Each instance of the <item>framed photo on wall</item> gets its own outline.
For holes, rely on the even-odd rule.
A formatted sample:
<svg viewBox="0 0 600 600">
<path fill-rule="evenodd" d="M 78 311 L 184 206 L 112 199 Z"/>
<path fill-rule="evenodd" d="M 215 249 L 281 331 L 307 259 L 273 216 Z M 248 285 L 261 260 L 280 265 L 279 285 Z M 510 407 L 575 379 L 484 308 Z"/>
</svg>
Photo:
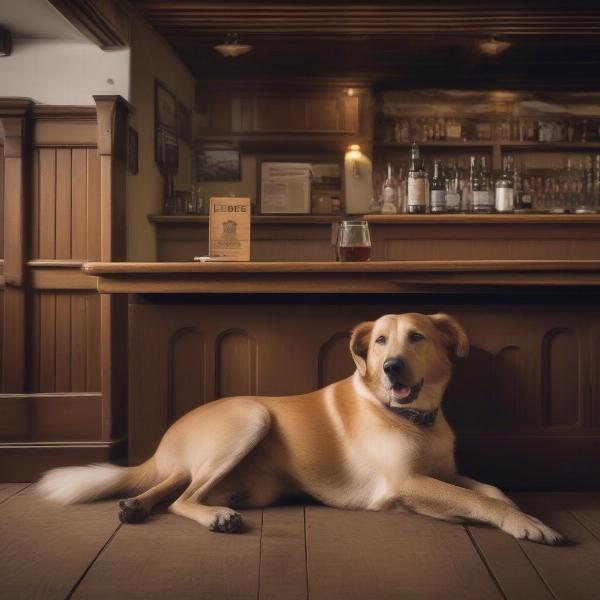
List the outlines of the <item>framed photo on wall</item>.
<svg viewBox="0 0 600 600">
<path fill-rule="evenodd" d="M 178 157 L 179 153 L 177 133 L 177 98 L 160 80 L 155 79 L 155 156 L 157 164 L 171 171 L 175 172 L 178 167 Z"/>
<path fill-rule="evenodd" d="M 239 149 L 231 148 L 197 148 L 195 152 L 196 180 L 206 182 L 228 182 L 241 181 L 241 166 L 240 153 Z"/>
<path fill-rule="evenodd" d="M 192 141 L 192 123 L 191 112 L 177 99 L 176 114 L 176 125 L 178 138 L 191 145 Z"/>
</svg>

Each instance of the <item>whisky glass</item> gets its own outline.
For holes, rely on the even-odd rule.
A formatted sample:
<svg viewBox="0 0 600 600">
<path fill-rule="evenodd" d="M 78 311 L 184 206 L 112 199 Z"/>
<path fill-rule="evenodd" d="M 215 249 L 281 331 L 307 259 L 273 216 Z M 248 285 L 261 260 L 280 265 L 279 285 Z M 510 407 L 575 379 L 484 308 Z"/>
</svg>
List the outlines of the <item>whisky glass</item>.
<svg viewBox="0 0 600 600">
<path fill-rule="evenodd" d="M 338 234 L 338 257 L 341 262 L 350 262 L 369 261 L 371 253 L 371 243 L 368 225 L 367 221 L 342 221 L 339 227 Z"/>
</svg>

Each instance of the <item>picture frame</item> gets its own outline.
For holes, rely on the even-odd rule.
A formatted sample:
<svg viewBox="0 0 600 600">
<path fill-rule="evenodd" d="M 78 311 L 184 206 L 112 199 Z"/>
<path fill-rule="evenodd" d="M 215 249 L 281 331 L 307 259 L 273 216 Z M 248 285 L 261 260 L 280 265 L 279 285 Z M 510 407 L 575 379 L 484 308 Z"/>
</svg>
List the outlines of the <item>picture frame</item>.
<svg viewBox="0 0 600 600">
<path fill-rule="evenodd" d="M 139 173 L 139 146 L 138 133 L 131 125 L 128 129 L 127 159 L 128 165 L 128 170 L 130 174 L 135 175 Z"/>
<path fill-rule="evenodd" d="M 177 133 L 177 97 L 167 87 L 161 80 L 155 78 L 155 160 L 158 165 L 175 173 L 178 168 L 179 151 Z"/>
<path fill-rule="evenodd" d="M 195 150 L 195 164 L 196 180 L 200 182 L 235 182 L 242 180 L 240 150 L 237 148 L 222 148 L 200 147 Z"/>
<path fill-rule="evenodd" d="M 177 99 L 176 116 L 177 137 L 190 145 L 192 144 L 192 113 Z"/>
</svg>

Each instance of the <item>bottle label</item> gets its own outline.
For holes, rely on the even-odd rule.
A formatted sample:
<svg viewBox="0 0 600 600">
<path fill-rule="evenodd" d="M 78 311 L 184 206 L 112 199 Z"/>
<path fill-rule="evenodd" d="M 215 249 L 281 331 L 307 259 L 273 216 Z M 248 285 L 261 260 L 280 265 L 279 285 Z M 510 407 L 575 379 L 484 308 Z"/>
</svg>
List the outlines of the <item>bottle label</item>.
<svg viewBox="0 0 600 600">
<path fill-rule="evenodd" d="M 521 208 L 531 208 L 532 206 L 532 197 L 531 195 L 527 193 L 523 193 L 521 196 L 519 204 L 520 204 Z"/>
<path fill-rule="evenodd" d="M 394 189 L 390 187 L 385 187 L 383 190 L 383 198 L 384 202 L 392 202 L 392 204 L 395 200 L 395 196 Z"/>
<path fill-rule="evenodd" d="M 472 197 L 473 207 L 474 209 L 481 208 L 491 208 L 491 197 L 488 190 L 483 191 L 472 191 Z"/>
<path fill-rule="evenodd" d="M 445 198 L 446 194 L 444 190 L 431 190 L 431 205 L 432 209 L 436 208 L 441 209 L 445 208 L 446 204 Z"/>
<path fill-rule="evenodd" d="M 507 188 L 497 187 L 496 192 L 495 204 L 497 212 L 506 212 L 514 210 L 514 190 L 511 188 Z"/>
<path fill-rule="evenodd" d="M 445 196 L 445 200 L 446 208 L 452 210 L 458 210 L 460 207 L 460 196 L 458 193 L 448 192 Z"/>
<path fill-rule="evenodd" d="M 426 206 L 426 180 L 423 178 L 409 178 L 408 183 L 408 195 L 407 202 L 408 206 Z"/>
</svg>

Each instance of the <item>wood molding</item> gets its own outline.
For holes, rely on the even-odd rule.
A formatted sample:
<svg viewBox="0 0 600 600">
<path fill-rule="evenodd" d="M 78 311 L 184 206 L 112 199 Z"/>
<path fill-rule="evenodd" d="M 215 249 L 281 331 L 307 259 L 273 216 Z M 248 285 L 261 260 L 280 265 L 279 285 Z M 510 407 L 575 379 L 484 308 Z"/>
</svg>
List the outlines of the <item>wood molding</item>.
<svg viewBox="0 0 600 600">
<path fill-rule="evenodd" d="M 84 35 L 104 50 L 116 49 L 128 46 L 130 42 L 130 17 L 118 2 L 111 0 L 50 0 L 51 4 Z"/>
<path fill-rule="evenodd" d="M 0 126 L 4 140 L 4 188 L 3 192 L 4 206 L 4 262 L 3 269 L 4 289 L 3 339 L 2 358 L 2 383 L 4 391 L 19 392 L 24 391 L 26 367 L 27 327 L 25 281 L 28 238 L 29 177 L 31 155 L 30 136 L 30 117 L 32 102 L 27 99 L 1 99 L 0 104 Z"/>
</svg>

